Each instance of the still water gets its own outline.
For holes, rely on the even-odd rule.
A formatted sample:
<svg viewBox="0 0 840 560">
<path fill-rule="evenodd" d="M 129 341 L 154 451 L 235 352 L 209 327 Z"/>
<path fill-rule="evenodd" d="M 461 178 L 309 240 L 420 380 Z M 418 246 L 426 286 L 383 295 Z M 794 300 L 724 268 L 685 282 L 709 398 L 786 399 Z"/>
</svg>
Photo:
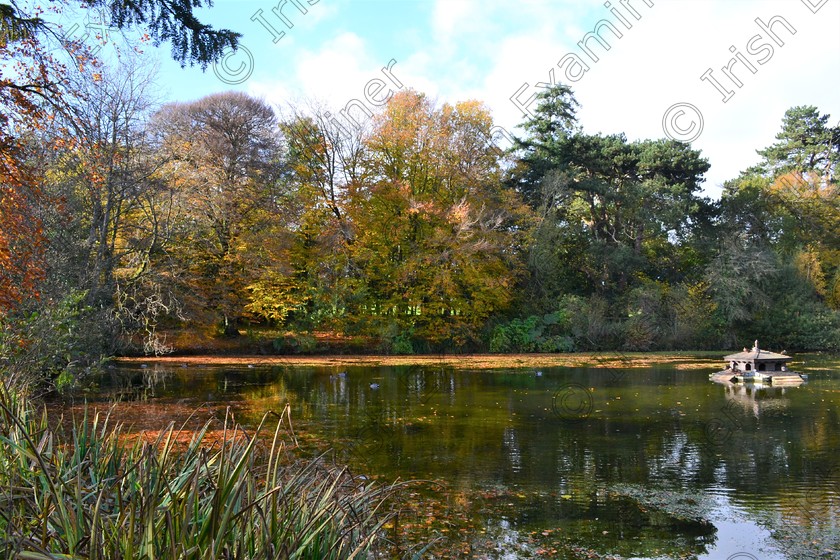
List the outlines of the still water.
<svg viewBox="0 0 840 560">
<path fill-rule="evenodd" d="M 132 422 L 138 430 L 172 419 L 178 421 L 198 408 L 213 416 L 229 406 L 242 424 L 255 426 L 265 412 L 289 406 L 303 452 L 314 456 L 329 449 L 329 456 L 381 481 L 420 479 L 430 481 L 418 491 L 411 509 L 417 519 L 405 518 L 406 538 L 441 538 L 430 557 L 519 558 L 684 558 L 734 560 L 772 560 L 807 558 L 840 558 L 840 366 L 837 360 L 806 356 L 810 378 L 804 386 L 784 388 L 727 387 L 708 382 L 714 365 L 685 369 L 667 365 L 638 368 L 559 368 L 475 371 L 438 366 L 317 368 L 313 367 L 119 367 L 99 379 L 98 399 L 136 400 Z"/>
</svg>

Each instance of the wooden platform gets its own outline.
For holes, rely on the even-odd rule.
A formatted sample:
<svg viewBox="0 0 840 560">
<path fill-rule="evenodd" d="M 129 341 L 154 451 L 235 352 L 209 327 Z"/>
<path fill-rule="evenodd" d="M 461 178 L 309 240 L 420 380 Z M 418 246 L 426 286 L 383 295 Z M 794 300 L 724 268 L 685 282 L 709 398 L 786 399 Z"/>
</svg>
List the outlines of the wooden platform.
<svg viewBox="0 0 840 560">
<path fill-rule="evenodd" d="M 781 372 L 745 372 L 728 369 L 717 373 L 710 375 L 710 380 L 719 383 L 731 384 L 740 383 L 749 383 L 779 386 L 783 385 L 787 386 L 798 385 L 807 382 L 807 375 L 789 371 Z"/>
</svg>

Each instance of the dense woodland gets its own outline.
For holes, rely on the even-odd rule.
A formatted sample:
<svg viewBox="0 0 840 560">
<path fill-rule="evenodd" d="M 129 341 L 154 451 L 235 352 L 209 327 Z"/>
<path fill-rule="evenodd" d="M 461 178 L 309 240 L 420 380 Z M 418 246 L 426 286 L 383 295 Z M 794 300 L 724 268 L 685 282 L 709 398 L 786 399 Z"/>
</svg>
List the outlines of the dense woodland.
<svg viewBox="0 0 840 560">
<path fill-rule="evenodd" d="M 63 41 L 71 65 L 50 54 L 48 35 L 13 11 L 3 14 L 0 134 L 0 358 L 6 365 L 60 371 L 70 364 L 85 366 L 111 354 L 183 351 L 184 332 L 198 339 L 242 340 L 274 353 L 361 350 L 393 353 L 696 349 L 734 348 L 756 339 L 777 350 L 840 350 L 840 203 L 837 172 L 840 159 L 840 130 L 817 107 L 802 105 L 766 118 L 781 122 L 775 144 L 758 148 L 760 162 L 726 183 L 720 201 L 702 195 L 707 159 L 689 145 L 664 139 L 631 141 L 622 134 L 588 135 L 577 120 L 573 90 L 561 84 L 542 93 L 534 118 L 521 122 L 513 148 L 503 151 L 495 145 L 492 113 L 477 99 L 443 104 L 416 90 L 398 91 L 378 113 L 357 129 L 338 122 L 317 100 L 279 108 L 241 92 L 223 92 L 182 104 L 157 99 L 154 70 L 141 55 L 121 57 L 107 64 L 89 57 L 84 47 Z M 220 32 L 204 42 L 173 43 L 177 60 L 206 64 L 237 36 Z M 155 24 L 127 13 L 124 24 Z M 174 40 L 159 30 L 154 38 Z"/>
</svg>

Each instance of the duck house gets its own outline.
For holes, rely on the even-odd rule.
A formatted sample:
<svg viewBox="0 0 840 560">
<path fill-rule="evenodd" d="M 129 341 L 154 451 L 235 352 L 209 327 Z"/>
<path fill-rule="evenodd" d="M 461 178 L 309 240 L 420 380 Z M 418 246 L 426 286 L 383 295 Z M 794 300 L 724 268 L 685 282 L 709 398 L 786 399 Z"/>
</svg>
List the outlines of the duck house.
<svg viewBox="0 0 840 560">
<path fill-rule="evenodd" d="M 752 349 L 725 356 L 726 366 L 724 370 L 711 375 L 710 378 L 714 381 L 722 383 L 742 383 L 746 382 L 782 385 L 800 384 L 807 379 L 806 375 L 788 371 L 787 362 L 791 360 L 790 356 L 761 349 L 757 340 L 756 340 Z"/>
<path fill-rule="evenodd" d="M 734 371 L 749 372 L 782 372 L 787 371 L 787 362 L 792 359 L 790 356 L 765 350 L 759 348 L 758 340 L 756 340 L 752 349 L 750 350 L 745 349 L 741 352 L 725 356 L 728 368 Z"/>
</svg>

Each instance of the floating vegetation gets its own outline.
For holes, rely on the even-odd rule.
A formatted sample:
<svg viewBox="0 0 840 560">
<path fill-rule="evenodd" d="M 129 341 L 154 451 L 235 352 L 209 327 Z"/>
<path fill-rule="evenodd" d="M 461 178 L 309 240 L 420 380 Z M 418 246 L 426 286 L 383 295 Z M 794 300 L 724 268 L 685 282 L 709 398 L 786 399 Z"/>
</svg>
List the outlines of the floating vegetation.
<svg viewBox="0 0 840 560">
<path fill-rule="evenodd" d="M 840 558 L 840 531 L 837 526 L 836 516 L 828 509 L 818 515 L 812 511 L 800 511 L 801 515 L 797 517 L 787 515 L 776 512 L 758 512 L 757 517 L 760 523 L 768 528 L 775 547 L 782 551 L 788 560 L 811 560 Z M 810 506 L 815 504 L 800 504 L 800 508 Z"/>
<path fill-rule="evenodd" d="M 637 502 L 642 510 L 647 512 L 652 521 L 658 519 L 669 525 L 677 524 L 694 525 L 709 529 L 712 533 L 715 529 L 709 518 L 713 505 L 712 501 L 706 496 L 697 492 L 668 489 L 660 489 L 627 484 L 615 484 L 610 487 L 610 491 L 613 495 L 625 497 Z"/>
</svg>

